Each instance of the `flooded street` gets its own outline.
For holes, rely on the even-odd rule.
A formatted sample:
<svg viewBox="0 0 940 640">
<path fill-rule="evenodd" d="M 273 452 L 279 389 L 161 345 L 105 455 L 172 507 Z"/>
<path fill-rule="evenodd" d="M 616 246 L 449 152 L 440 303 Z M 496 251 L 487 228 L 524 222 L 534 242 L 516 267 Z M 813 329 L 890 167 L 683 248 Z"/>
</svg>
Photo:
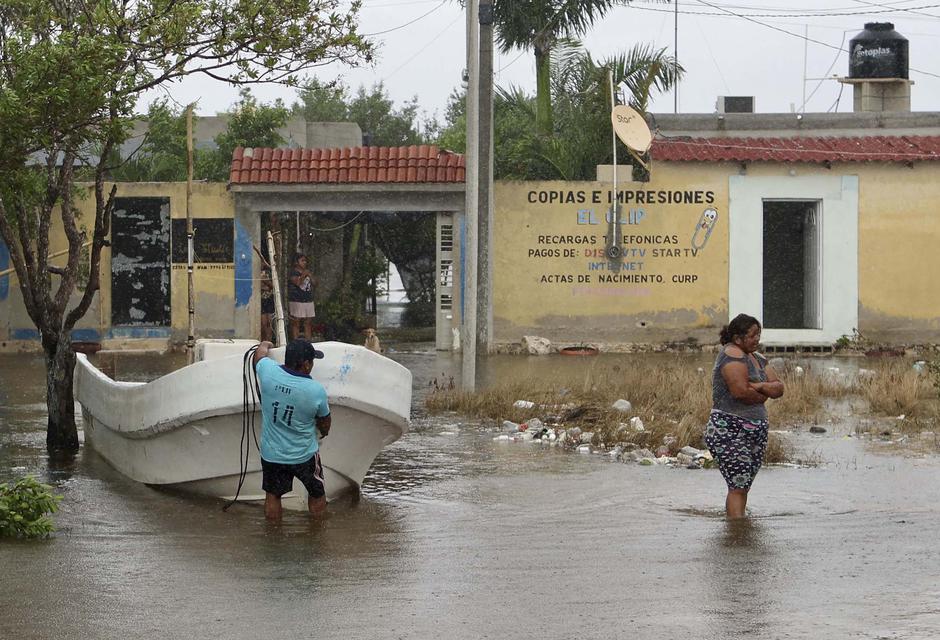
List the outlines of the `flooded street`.
<svg viewBox="0 0 940 640">
<path fill-rule="evenodd" d="M 332 503 L 326 520 L 312 524 L 304 513 L 288 513 L 281 527 L 267 525 L 260 507 L 240 504 L 223 514 L 220 502 L 170 494 L 127 481 L 86 447 L 71 461 L 51 462 L 46 455 L 42 361 L 36 356 L 0 355 L 0 482 L 31 472 L 64 495 L 53 540 L 35 542 L 0 541 L 0 638 L 476 638 L 787 638 L 936 638 L 940 633 L 940 503 L 940 461 L 935 457 L 889 456 L 835 428 L 824 436 L 792 435 L 799 449 L 818 452 L 825 463 L 812 469 L 773 467 L 761 471 L 750 497 L 751 523 L 732 527 L 723 519 L 724 484 L 717 470 L 691 470 L 610 463 L 606 456 L 568 453 L 532 444 L 493 442 L 493 434 L 453 416 L 425 418 L 422 399 L 429 381 L 460 370 L 458 358 L 421 350 L 390 354 L 415 373 L 415 419 L 412 432 L 386 449 L 373 466 L 359 499 Z M 482 364 L 486 382 L 591 366 L 578 359 L 498 358 Z M 120 356 L 112 366 L 121 379 L 145 379 L 182 362 L 169 358 Z M 642 356 L 617 356 L 635 364 L 642 367 Z"/>
</svg>

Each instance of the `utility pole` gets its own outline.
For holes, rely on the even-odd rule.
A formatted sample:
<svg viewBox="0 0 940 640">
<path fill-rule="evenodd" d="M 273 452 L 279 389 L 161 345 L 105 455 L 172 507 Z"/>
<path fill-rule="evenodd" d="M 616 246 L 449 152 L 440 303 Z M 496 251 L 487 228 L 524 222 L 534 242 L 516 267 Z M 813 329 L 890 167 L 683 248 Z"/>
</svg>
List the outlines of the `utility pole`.
<svg viewBox="0 0 940 640">
<path fill-rule="evenodd" d="M 194 232 L 192 210 L 192 190 L 194 163 L 193 158 L 193 102 L 186 107 L 187 157 L 186 209 L 187 259 L 188 309 L 188 327 L 187 350 L 190 364 L 194 361 L 195 353 L 195 304 L 194 281 Z"/>
<path fill-rule="evenodd" d="M 676 78 L 674 89 L 674 113 L 678 114 L 678 88 L 679 84 L 678 79 L 678 20 L 679 12 L 678 8 L 679 0 L 674 0 L 674 70 Z"/>
<path fill-rule="evenodd" d="M 463 325 L 461 386 L 464 391 L 474 391 L 476 374 L 477 318 L 478 307 L 477 290 L 478 229 L 479 177 L 479 83 L 480 71 L 478 43 L 479 39 L 479 24 L 478 20 L 479 0 L 468 0 L 466 4 L 467 14 L 467 35 L 468 83 L 466 97 L 467 127 L 465 201 L 466 208 L 463 227 L 464 241 L 462 256 L 463 267 L 464 295 L 461 301 L 461 320 Z"/>
<path fill-rule="evenodd" d="M 494 52 L 493 48 L 494 30 L 493 0 L 479 0 L 479 104 L 478 207 L 478 261 L 477 265 L 478 297 L 477 329 L 478 347 L 485 355 L 492 350 L 492 309 L 492 286 L 493 278 L 490 252 L 492 247 L 494 198 L 493 189 L 493 165 L 494 151 L 493 128 L 493 72 Z"/>
</svg>

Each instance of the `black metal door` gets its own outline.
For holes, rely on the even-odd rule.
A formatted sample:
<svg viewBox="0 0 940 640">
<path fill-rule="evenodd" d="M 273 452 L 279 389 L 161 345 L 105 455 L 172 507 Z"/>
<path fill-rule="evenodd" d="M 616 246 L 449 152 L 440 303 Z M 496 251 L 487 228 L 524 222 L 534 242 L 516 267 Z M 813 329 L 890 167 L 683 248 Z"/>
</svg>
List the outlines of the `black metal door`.
<svg viewBox="0 0 940 640">
<path fill-rule="evenodd" d="M 116 198 L 112 221 L 112 278 L 111 313 L 113 325 L 152 326 L 169 326 L 171 317 L 170 300 L 170 215 L 168 198 Z"/>
</svg>

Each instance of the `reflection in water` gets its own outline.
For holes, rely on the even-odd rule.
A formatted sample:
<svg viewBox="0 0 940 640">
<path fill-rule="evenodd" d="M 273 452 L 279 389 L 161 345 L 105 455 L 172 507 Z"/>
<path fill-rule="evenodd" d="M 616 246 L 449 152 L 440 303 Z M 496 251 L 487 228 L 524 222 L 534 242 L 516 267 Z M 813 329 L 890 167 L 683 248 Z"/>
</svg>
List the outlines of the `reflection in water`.
<svg viewBox="0 0 940 640">
<path fill-rule="evenodd" d="M 47 478 L 46 482 L 51 483 L 65 482 L 71 478 L 75 472 L 78 461 L 78 453 L 66 451 L 57 451 L 49 454 L 48 459 Z"/>
<path fill-rule="evenodd" d="M 724 535 L 722 536 L 721 543 L 724 547 L 731 549 L 739 548 L 744 549 L 758 548 L 762 543 L 760 532 L 761 525 L 758 524 L 755 519 L 744 517 L 746 518 L 725 519 Z"/>
<path fill-rule="evenodd" d="M 764 525 L 749 517 L 734 519 L 725 519 L 719 528 L 715 530 L 708 546 L 709 563 L 705 581 L 710 606 L 705 605 L 709 614 L 711 636 L 721 638 L 744 638 L 754 634 L 763 635 L 768 626 L 767 614 L 771 604 L 768 594 L 774 591 L 774 586 L 770 583 L 768 567 L 774 565 L 773 548 L 766 540 L 768 535 Z"/>
</svg>

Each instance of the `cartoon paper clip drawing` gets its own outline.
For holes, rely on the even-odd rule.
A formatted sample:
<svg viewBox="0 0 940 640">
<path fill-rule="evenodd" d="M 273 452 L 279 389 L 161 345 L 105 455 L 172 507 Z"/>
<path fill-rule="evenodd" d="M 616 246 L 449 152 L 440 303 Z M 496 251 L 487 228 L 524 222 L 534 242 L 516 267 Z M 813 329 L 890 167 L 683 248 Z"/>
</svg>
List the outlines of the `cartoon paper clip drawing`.
<svg viewBox="0 0 940 640">
<path fill-rule="evenodd" d="M 704 210 L 697 224 L 691 240 L 691 245 L 693 249 L 700 250 L 704 248 L 717 222 L 718 217 L 718 213 L 717 209 L 709 207 Z"/>
</svg>

